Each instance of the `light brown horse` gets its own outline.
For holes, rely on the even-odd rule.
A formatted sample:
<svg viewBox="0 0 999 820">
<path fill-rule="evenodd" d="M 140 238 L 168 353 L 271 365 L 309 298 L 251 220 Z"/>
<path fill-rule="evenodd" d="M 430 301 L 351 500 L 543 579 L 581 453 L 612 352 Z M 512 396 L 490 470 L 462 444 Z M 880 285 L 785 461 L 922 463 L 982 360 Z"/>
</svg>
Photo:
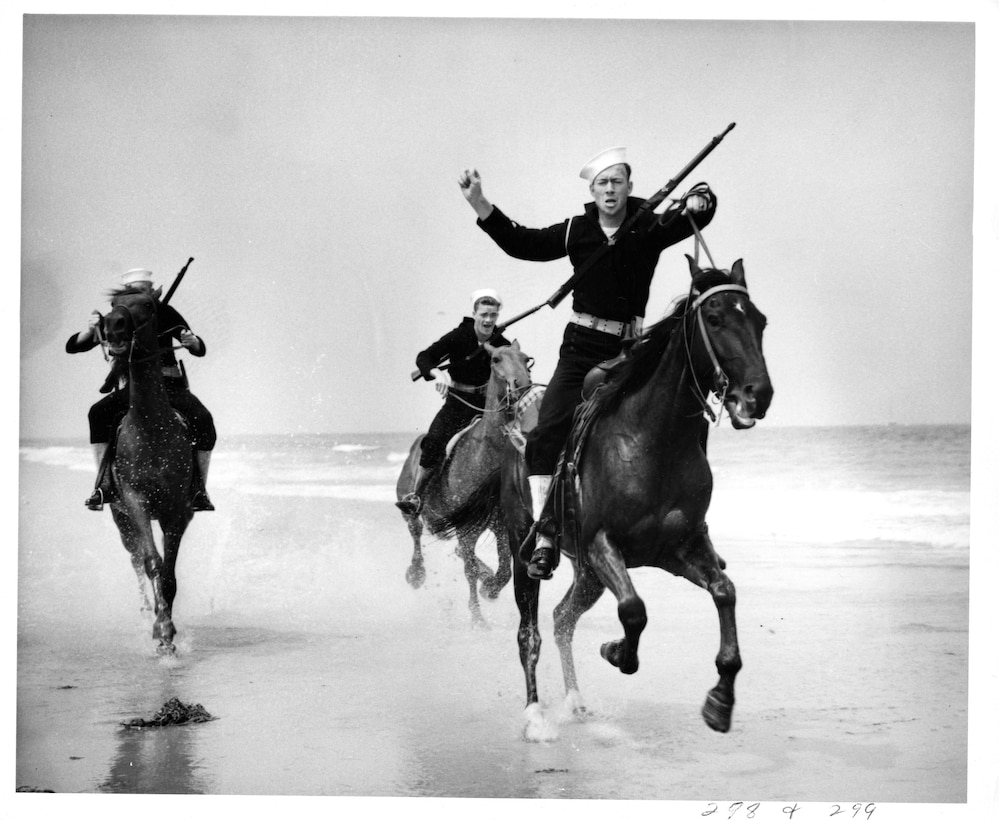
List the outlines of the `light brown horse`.
<svg viewBox="0 0 999 820">
<path fill-rule="evenodd" d="M 616 596 L 624 637 L 602 644 L 599 654 L 627 675 L 639 670 L 638 641 L 647 621 L 646 609 L 631 580 L 629 569 L 643 566 L 658 567 L 706 589 L 712 597 L 719 616 L 721 645 L 715 661 L 720 680 L 708 695 L 701 713 L 709 728 L 728 732 L 734 703 L 734 680 L 741 666 L 735 619 L 735 588 L 710 540 L 705 519 L 712 493 L 712 475 L 706 456 L 708 392 L 720 397 L 736 430 L 749 428 L 767 412 L 773 392 L 762 351 L 762 334 L 767 321 L 749 298 L 741 259 L 728 271 L 698 268 L 691 258 L 692 290 L 671 315 L 648 330 L 595 396 L 581 407 L 562 461 L 561 479 L 553 483 L 559 520 L 561 552 L 571 559 L 575 579 L 554 613 L 555 640 L 559 649 L 568 704 L 577 715 L 585 711 L 579 694 L 571 644 L 577 622 L 608 588 Z M 522 456 L 508 447 L 498 470 L 438 530 L 444 534 L 453 526 L 468 527 L 501 504 L 513 544 L 525 540 L 531 527 L 530 495 Z M 539 581 L 530 578 L 521 559 L 514 566 L 515 595 L 521 616 L 518 639 L 527 688 L 526 736 L 532 739 L 542 732 L 536 673 L 541 641 L 538 625 Z"/>
<path fill-rule="evenodd" d="M 425 522 L 431 529 L 437 520 L 462 503 L 472 489 L 476 487 L 497 467 L 504 442 L 513 434 L 520 400 L 528 394 L 533 395 L 528 356 L 522 352 L 518 342 L 497 348 L 487 344 L 483 347 L 491 359 L 491 375 L 487 386 L 483 415 L 462 433 L 424 491 L 422 508 L 419 514 L 402 513 L 413 539 L 413 554 L 405 577 L 414 589 L 423 585 L 426 576 L 421 541 Z M 511 578 L 511 557 L 507 531 L 496 512 L 475 526 L 455 531 L 458 542 L 456 552 L 462 560 L 469 587 L 469 607 L 474 624 L 484 625 L 477 586 L 487 598 L 495 599 Z M 422 434 L 413 443 L 397 482 L 397 496 L 400 500 L 410 492 L 421 451 Z M 495 535 L 498 560 L 496 572 L 476 556 L 475 548 L 480 535 L 487 530 Z"/>
<path fill-rule="evenodd" d="M 111 468 L 120 499 L 111 503 L 112 515 L 139 580 L 143 601 L 147 602 L 144 577 L 151 586 L 155 619 L 152 632 L 160 653 L 173 653 L 176 630 L 172 619 L 172 606 L 177 590 L 175 567 L 182 538 L 192 518 L 191 489 L 194 466 L 192 444 L 185 424 L 170 406 L 162 374 L 154 297 L 141 290 L 126 288 L 115 292 L 104 325 L 110 352 L 127 360 L 129 379 L 129 408 L 119 428 Z M 152 520 L 158 520 L 162 534 L 163 554 L 158 551 L 153 532 Z"/>
</svg>

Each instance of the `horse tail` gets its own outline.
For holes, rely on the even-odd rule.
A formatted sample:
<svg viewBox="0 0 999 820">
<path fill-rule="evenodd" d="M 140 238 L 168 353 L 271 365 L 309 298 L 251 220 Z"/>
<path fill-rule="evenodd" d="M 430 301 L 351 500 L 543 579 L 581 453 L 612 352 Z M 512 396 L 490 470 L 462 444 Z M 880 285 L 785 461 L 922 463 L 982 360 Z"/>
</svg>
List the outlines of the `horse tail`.
<svg viewBox="0 0 999 820">
<path fill-rule="evenodd" d="M 495 468 L 469 495 L 464 501 L 445 515 L 426 523 L 432 534 L 439 537 L 455 537 L 459 532 L 474 531 L 480 532 L 488 527 L 495 519 L 499 511 L 501 480 L 500 468 Z"/>
</svg>

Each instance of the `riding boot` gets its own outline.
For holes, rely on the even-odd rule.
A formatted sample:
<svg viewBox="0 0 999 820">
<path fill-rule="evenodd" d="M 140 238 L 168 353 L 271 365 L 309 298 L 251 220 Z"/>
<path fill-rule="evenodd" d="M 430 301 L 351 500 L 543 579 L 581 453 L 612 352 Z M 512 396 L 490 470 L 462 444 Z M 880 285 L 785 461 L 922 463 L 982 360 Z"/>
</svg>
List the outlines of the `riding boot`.
<svg viewBox="0 0 999 820">
<path fill-rule="evenodd" d="M 432 474 L 432 470 L 421 465 L 418 465 L 416 475 L 414 479 L 414 490 L 396 502 L 396 506 L 406 514 L 411 515 L 417 515 L 421 512 L 423 504 L 422 499 L 422 495 L 427 485 Z"/>
<path fill-rule="evenodd" d="M 93 443 L 93 450 L 97 468 L 97 477 L 93 493 L 85 501 L 85 506 L 94 511 L 102 511 L 104 503 L 110 503 L 117 500 L 117 496 L 114 490 L 110 468 L 110 464 L 105 463 L 109 446 L 107 442 Z"/>
<path fill-rule="evenodd" d="M 211 456 L 211 451 L 207 450 L 196 450 L 196 459 L 198 475 L 195 494 L 192 500 L 192 509 L 194 512 L 203 511 L 214 511 L 215 507 L 210 500 L 206 489 L 207 477 Z"/>
<path fill-rule="evenodd" d="M 534 547 L 527 568 L 528 576 L 537 580 L 545 580 L 550 578 L 559 561 L 559 552 L 553 542 L 554 530 L 552 521 L 545 513 L 545 505 L 552 479 L 551 475 L 533 475 L 527 477 L 531 491 L 533 512 L 535 523 L 532 528 L 534 533 Z M 527 546 L 526 540 L 522 548 Z"/>
</svg>

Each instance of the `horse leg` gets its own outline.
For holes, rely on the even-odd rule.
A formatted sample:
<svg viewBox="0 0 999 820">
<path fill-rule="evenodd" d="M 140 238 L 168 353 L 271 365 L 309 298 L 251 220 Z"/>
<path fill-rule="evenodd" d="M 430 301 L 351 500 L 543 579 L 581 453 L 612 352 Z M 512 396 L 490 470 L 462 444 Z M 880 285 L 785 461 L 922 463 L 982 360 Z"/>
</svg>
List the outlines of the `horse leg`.
<svg viewBox="0 0 999 820">
<path fill-rule="evenodd" d="M 643 601 L 637 594 L 631 580 L 623 557 L 617 547 L 612 544 L 604 530 L 599 530 L 586 557 L 600 581 L 613 593 L 618 601 L 618 615 L 625 632 L 624 638 L 603 644 L 600 649 L 600 655 L 624 674 L 634 674 L 639 668 L 638 650 L 639 638 L 647 623 L 646 609 Z"/>
<path fill-rule="evenodd" d="M 468 606 L 472 616 L 473 624 L 480 626 L 487 626 L 486 622 L 481 613 L 478 592 L 478 585 L 482 568 L 491 575 L 491 571 L 479 560 L 475 553 L 475 548 L 478 536 L 459 533 L 458 538 L 459 543 L 456 551 L 463 562 L 465 575 L 469 588 L 469 597 Z"/>
<path fill-rule="evenodd" d="M 586 711 L 580 700 L 572 649 L 572 642 L 576 626 L 580 617 L 593 606 L 606 589 L 594 572 L 588 567 L 574 562 L 574 581 L 554 611 L 554 632 L 556 644 L 559 650 L 568 704 L 574 715 L 581 715 Z"/>
<path fill-rule="evenodd" d="M 119 506 L 112 505 L 112 514 L 125 547 L 131 554 L 133 569 L 138 563 L 142 568 L 152 587 L 153 607 L 156 618 L 153 627 L 153 638 L 163 643 L 161 631 L 162 627 L 162 614 L 166 605 L 163 589 L 162 578 L 163 561 L 156 547 L 151 522 L 148 516 L 138 505 L 128 506 L 127 502 Z"/>
<path fill-rule="evenodd" d="M 136 552 L 130 552 L 130 559 L 138 581 L 140 597 L 140 612 L 152 612 L 153 607 L 149 600 L 146 584 L 146 576 L 142 557 Z"/>
<path fill-rule="evenodd" d="M 403 514 L 413 541 L 413 552 L 410 565 L 407 569 L 405 577 L 407 582 L 415 589 L 420 588 L 425 581 L 426 575 L 422 551 L 421 538 L 423 530 L 423 524 L 419 515 L 413 515 Z"/>
<path fill-rule="evenodd" d="M 731 717 L 734 705 L 734 680 L 742 665 L 738 643 L 735 614 L 736 594 L 735 586 L 725 573 L 713 548 L 705 527 L 693 537 L 692 547 L 682 568 L 682 575 L 695 584 L 707 590 L 711 595 L 718 613 L 720 630 L 720 648 L 716 658 L 716 666 L 719 676 L 718 684 L 708 693 L 702 711 L 702 717 L 710 728 L 720 732 L 727 732 L 731 724 Z"/>
<path fill-rule="evenodd" d="M 172 605 L 176 596 L 177 588 L 175 569 L 181 541 L 190 519 L 182 515 L 179 520 L 171 522 L 163 527 L 163 559 L 160 571 L 163 605 L 157 613 L 157 624 L 159 628 L 160 652 L 172 654 L 175 650 L 173 639 L 177 633 L 172 618 Z M 158 636 L 154 626 L 154 637 Z"/>
<path fill-rule="evenodd" d="M 512 557 L 508 532 L 506 528 L 498 523 L 492 523 L 491 528 L 495 535 L 497 554 L 497 568 L 495 573 L 490 572 L 489 577 L 482 581 L 482 594 L 491 599 L 497 598 L 501 591 L 511 579 L 511 569 Z"/>
<path fill-rule="evenodd" d="M 517 638 L 520 658 L 525 678 L 527 700 L 526 707 L 536 706 L 538 702 L 538 692 L 536 672 L 542 641 L 538 623 L 539 581 L 528 576 L 526 565 L 519 561 L 515 561 L 513 570 L 514 596 L 520 615 Z"/>
</svg>

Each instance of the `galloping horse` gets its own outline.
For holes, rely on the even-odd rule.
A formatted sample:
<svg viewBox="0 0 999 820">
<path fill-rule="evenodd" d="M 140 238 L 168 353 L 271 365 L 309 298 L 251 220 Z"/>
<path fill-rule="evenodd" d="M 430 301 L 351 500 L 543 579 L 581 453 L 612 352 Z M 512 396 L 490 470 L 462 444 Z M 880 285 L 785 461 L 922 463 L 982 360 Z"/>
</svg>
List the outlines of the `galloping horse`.
<svg viewBox="0 0 999 820">
<path fill-rule="evenodd" d="M 175 567 L 181 540 L 193 516 L 190 491 L 194 467 L 192 447 L 186 425 L 170 406 L 162 374 L 154 298 L 142 290 L 126 287 L 113 293 L 111 312 L 105 318 L 105 330 L 109 349 L 114 355 L 127 358 L 129 378 L 129 408 L 118 429 L 112 472 L 120 497 L 111 504 L 112 515 L 137 576 L 145 608 L 148 608 L 144 575 L 152 587 L 155 620 L 152 633 L 161 653 L 173 653 L 176 630 L 172 620 L 172 606 L 177 590 Z M 162 532 L 163 556 L 158 553 L 151 521 L 158 520 Z"/>
<path fill-rule="evenodd" d="M 554 613 L 555 640 L 559 649 L 568 703 L 577 715 L 585 710 L 579 695 L 571 644 L 578 619 L 593 606 L 607 587 L 615 595 L 625 637 L 602 644 L 600 655 L 627 675 L 638 671 L 638 640 L 647 622 L 646 607 L 634 588 L 628 568 L 655 566 L 687 579 L 710 592 L 719 616 L 721 645 L 715 661 L 720 680 L 708 694 L 701 714 L 709 727 L 720 732 L 729 731 L 734 700 L 734 679 L 741 666 L 735 622 L 735 588 L 709 538 L 705 518 L 712 491 L 712 477 L 705 450 L 708 426 L 705 414 L 714 414 L 705 398 L 710 389 L 720 397 L 736 429 L 751 428 L 767 411 L 773 392 L 761 349 L 766 317 L 750 302 L 741 259 L 729 271 L 701 269 L 689 256 L 692 290 L 665 319 L 649 329 L 591 399 L 582 405 L 562 459 L 562 481 L 552 482 L 561 522 L 560 550 L 572 560 L 575 579 Z M 501 503 L 515 544 L 527 537 L 532 520 L 523 459 L 508 449 L 500 469 L 446 524 L 466 526 L 492 504 Z M 518 639 L 527 688 L 527 737 L 540 719 L 536 674 L 541 640 L 537 625 L 539 582 L 528 577 L 523 561 L 514 562 L 515 595 L 521 616 Z"/>
<path fill-rule="evenodd" d="M 437 520 L 465 501 L 470 491 L 481 483 L 498 464 L 501 451 L 523 400 L 535 395 L 528 366 L 529 358 L 515 341 L 512 345 L 499 347 L 483 345 L 491 360 L 491 375 L 487 386 L 483 416 L 457 439 L 445 461 L 426 488 L 421 512 L 415 515 L 403 513 L 413 540 L 413 555 L 405 578 L 415 590 L 422 585 L 426 576 L 421 544 L 424 522 L 432 529 Z M 485 624 L 480 608 L 477 587 L 481 580 L 483 594 L 494 600 L 511 578 L 511 556 L 507 531 L 496 512 L 475 526 L 454 532 L 458 538 L 457 553 L 464 563 L 465 575 L 469 585 L 469 607 L 474 623 Z M 420 458 L 422 435 L 413 442 L 397 483 L 397 497 L 402 499 L 413 487 L 413 477 Z M 498 564 L 495 573 L 475 555 L 477 539 L 485 530 L 491 530 L 496 537 Z"/>
</svg>

